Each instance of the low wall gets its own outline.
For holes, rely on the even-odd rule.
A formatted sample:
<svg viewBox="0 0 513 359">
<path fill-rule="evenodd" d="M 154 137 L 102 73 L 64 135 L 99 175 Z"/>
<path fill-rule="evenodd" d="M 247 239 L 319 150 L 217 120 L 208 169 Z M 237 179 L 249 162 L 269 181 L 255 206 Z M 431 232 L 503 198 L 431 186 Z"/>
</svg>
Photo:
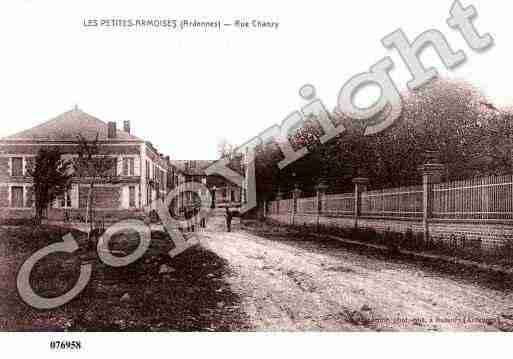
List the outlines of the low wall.
<svg viewBox="0 0 513 359">
<path fill-rule="evenodd" d="M 111 223 L 128 218 L 144 218 L 144 214 L 142 210 L 109 210 L 95 209 L 94 214 L 96 221 L 101 220 L 107 223 Z M 53 209 L 48 210 L 47 219 L 50 221 L 58 222 L 63 221 L 78 222 L 85 221 L 86 215 L 86 209 Z M 0 209 L 0 219 L 30 219 L 35 217 L 35 209 Z"/>
<path fill-rule="evenodd" d="M 474 223 L 470 221 L 456 221 L 431 220 L 429 224 L 429 232 L 431 238 L 443 240 L 449 240 L 455 236 L 458 238 L 465 237 L 466 240 L 480 239 L 482 248 L 492 250 L 496 250 L 508 245 L 513 246 L 513 225 L 508 223 L 493 222 L 487 223 Z M 287 213 L 289 214 L 272 214 L 267 217 L 276 223 L 313 226 L 318 224 L 326 227 L 355 228 L 355 221 L 354 217 L 336 217 L 296 214 Z M 378 218 L 358 217 L 358 228 L 369 228 L 381 233 L 386 231 L 404 233 L 408 231 L 415 233 L 423 233 L 423 226 L 421 220 L 409 219 Z"/>
</svg>

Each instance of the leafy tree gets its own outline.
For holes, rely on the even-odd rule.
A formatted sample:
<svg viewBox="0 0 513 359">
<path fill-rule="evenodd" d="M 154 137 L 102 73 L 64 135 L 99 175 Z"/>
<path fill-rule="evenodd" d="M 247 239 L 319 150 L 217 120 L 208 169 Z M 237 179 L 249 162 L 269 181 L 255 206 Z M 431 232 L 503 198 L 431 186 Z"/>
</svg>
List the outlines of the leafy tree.
<svg viewBox="0 0 513 359">
<path fill-rule="evenodd" d="M 489 111 L 484 105 L 487 101 L 483 94 L 475 88 L 467 83 L 460 81 L 436 79 L 421 88 L 404 96 L 404 108 L 401 121 L 396 129 L 388 136 L 398 136 L 400 140 L 394 147 L 395 151 L 410 151 L 410 156 L 400 163 L 401 168 L 408 168 L 408 173 L 412 173 L 423 160 L 422 154 L 429 150 L 434 150 L 438 152 L 442 163 L 447 167 L 447 179 L 474 175 L 479 167 L 476 161 L 479 157 L 482 150 L 481 142 L 487 123 L 482 121 L 483 113 Z"/>
<path fill-rule="evenodd" d="M 481 119 L 486 126 L 484 126 L 484 131 L 479 143 L 480 145 L 479 168 L 482 173 L 491 174 L 511 173 L 513 170 L 513 113 L 512 109 L 499 109 L 489 104 L 484 105 L 489 110 L 484 112 Z"/>
<path fill-rule="evenodd" d="M 299 182 L 304 190 L 312 191 L 319 178 L 326 179 L 332 191 L 348 191 L 352 188 L 351 179 L 362 174 L 369 177 L 371 185 L 376 188 L 393 187 L 420 183 L 419 167 L 424 161 L 426 151 L 436 151 L 442 163 L 446 165 L 445 180 L 497 172 L 510 171 L 512 166 L 511 156 L 513 151 L 513 111 L 498 110 L 474 87 L 464 82 L 444 79 L 436 79 L 417 90 L 403 94 L 403 111 L 399 120 L 388 130 L 372 136 L 364 136 L 361 124 L 334 111 L 331 118 L 336 122 L 342 122 L 347 129 L 343 134 L 322 145 L 318 140 L 323 133 L 315 118 L 307 119 L 304 125 L 289 137 L 294 148 L 308 146 L 309 154 L 275 174 L 276 166 L 281 156 L 261 155 L 259 169 L 265 173 L 274 173 L 271 177 L 257 173 L 257 189 L 271 192 L 271 186 L 258 183 L 259 178 L 279 184 L 282 190 L 290 190 L 293 182 Z"/>
<path fill-rule="evenodd" d="M 35 159 L 34 165 L 26 169 L 33 180 L 33 185 L 35 200 L 35 222 L 37 225 L 41 224 L 44 212 L 52 202 L 65 193 L 70 188 L 73 175 L 73 165 L 71 161 L 63 160 L 59 149 L 40 149 Z"/>
</svg>

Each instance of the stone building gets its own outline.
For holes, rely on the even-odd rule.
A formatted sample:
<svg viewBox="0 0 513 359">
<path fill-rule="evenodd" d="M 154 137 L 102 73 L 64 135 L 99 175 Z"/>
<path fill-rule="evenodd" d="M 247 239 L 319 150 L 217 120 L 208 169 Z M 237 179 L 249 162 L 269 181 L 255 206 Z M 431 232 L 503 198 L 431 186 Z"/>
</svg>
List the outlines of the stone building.
<svg viewBox="0 0 513 359">
<path fill-rule="evenodd" d="M 216 161 L 210 160 L 172 160 L 171 164 L 181 172 L 185 177 L 186 181 L 191 182 L 196 182 L 204 184 L 211 194 L 213 202 L 213 207 L 239 207 L 241 204 L 241 196 L 242 192 L 240 187 L 220 176 L 215 175 L 207 176 L 205 172 L 206 169 Z M 192 193 L 188 193 L 185 198 L 186 203 L 192 201 Z M 197 194 L 201 197 L 203 194 Z"/>
<path fill-rule="evenodd" d="M 97 136 L 101 155 L 112 157 L 112 172 L 93 187 L 94 216 L 108 222 L 143 214 L 143 209 L 157 199 L 166 195 L 173 186 L 184 179 L 177 169 L 172 166 L 168 157 L 163 156 L 152 144 L 132 134 L 129 121 L 124 121 L 122 129 L 118 129 L 115 122 L 105 122 L 90 115 L 75 107 L 75 108 L 33 128 L 0 139 L 0 218 L 28 218 L 34 215 L 34 201 L 32 187 L 32 179 L 26 170 L 33 164 L 39 148 L 58 148 L 64 159 L 72 159 L 78 156 L 79 142 L 77 137 L 81 136 L 88 141 L 94 141 Z M 46 212 L 49 220 L 84 220 L 89 190 L 89 180 L 86 175 L 77 172 L 68 192 L 54 202 Z"/>
</svg>

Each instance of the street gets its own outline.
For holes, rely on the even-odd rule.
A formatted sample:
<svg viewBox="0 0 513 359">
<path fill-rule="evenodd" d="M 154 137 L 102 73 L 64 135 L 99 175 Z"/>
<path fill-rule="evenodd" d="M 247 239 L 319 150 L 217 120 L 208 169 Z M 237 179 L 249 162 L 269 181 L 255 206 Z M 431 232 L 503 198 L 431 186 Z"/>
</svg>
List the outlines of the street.
<svg viewBox="0 0 513 359">
<path fill-rule="evenodd" d="M 381 258 L 356 251 L 326 245 L 321 241 L 298 240 L 280 237 L 266 238 L 241 230 L 229 233 L 219 229 L 201 233 L 201 244 L 229 263 L 230 274 L 224 277 L 233 292 L 240 296 L 241 308 L 251 322 L 247 325 L 254 330 L 313 331 L 355 331 L 378 330 L 436 331 L 513 330 L 513 295 L 511 290 L 482 285 L 476 281 L 453 277 L 413 263 L 385 260 Z"/>
</svg>

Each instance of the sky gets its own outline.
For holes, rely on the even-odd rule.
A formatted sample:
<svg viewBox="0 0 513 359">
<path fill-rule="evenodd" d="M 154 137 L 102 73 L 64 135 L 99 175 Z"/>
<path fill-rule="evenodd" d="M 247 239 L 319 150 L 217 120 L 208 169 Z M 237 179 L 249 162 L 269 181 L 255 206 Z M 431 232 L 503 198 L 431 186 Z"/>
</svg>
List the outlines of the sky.
<svg viewBox="0 0 513 359">
<path fill-rule="evenodd" d="M 396 65 L 391 74 L 399 89 L 405 89 L 410 76 L 399 55 L 381 46 L 381 39 L 400 27 L 411 40 L 426 30 L 437 29 L 445 35 L 454 50 L 463 50 L 469 59 L 455 70 L 447 70 L 433 50 L 428 48 L 421 56 L 426 65 L 436 66 L 442 76 L 465 80 L 478 87 L 498 106 L 513 105 L 511 86 L 511 5 L 505 1 L 462 1 L 463 6 L 474 5 L 480 16 L 473 22 L 480 33 L 491 33 L 496 45 L 482 53 L 472 52 L 460 34 L 445 24 L 453 1 L 442 0 L 420 1 L 326 1 L 260 1 L 192 0 L 185 1 L 75 0 L 2 0 L 0 7 L 1 52 L 0 57 L 0 91 L 4 100 L 0 108 L 0 138 L 44 122 L 78 105 L 80 109 L 105 121 L 116 121 L 121 128 L 123 120 L 130 120 L 133 134 L 152 142 L 159 150 L 175 159 L 216 159 L 217 145 L 223 138 L 234 144 L 243 143 L 272 125 L 278 124 L 289 114 L 306 104 L 297 93 L 304 84 L 314 84 L 318 95 L 329 109 L 335 107 L 338 94 L 345 82 L 389 55 Z M 243 30 L 232 27 L 219 31 L 86 27 L 83 20 L 104 18 L 219 19 L 225 23 L 251 19 L 279 22 L 278 29 Z M 359 105 L 373 104 L 379 93 L 372 87 L 359 93 L 356 99 Z"/>
</svg>

